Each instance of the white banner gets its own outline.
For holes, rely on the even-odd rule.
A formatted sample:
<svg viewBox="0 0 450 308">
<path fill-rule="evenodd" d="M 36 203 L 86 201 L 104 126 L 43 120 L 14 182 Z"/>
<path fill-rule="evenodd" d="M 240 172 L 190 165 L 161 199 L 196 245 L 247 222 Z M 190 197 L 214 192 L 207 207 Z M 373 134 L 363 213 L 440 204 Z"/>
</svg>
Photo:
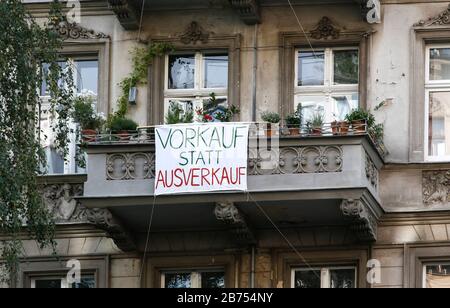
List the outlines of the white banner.
<svg viewBox="0 0 450 308">
<path fill-rule="evenodd" d="M 195 123 L 166 126 L 160 126 L 155 129 L 156 161 L 155 195 L 220 191 L 247 191 L 247 170 L 249 125 L 238 123 Z"/>
</svg>

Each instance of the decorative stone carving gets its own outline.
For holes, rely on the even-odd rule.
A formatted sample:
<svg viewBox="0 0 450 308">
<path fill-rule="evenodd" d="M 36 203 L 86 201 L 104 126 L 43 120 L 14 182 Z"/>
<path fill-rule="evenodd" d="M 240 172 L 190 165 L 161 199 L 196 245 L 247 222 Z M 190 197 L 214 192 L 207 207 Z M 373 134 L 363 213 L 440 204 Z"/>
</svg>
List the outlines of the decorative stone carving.
<svg viewBox="0 0 450 308">
<path fill-rule="evenodd" d="M 450 170 L 435 170 L 433 171 L 423 171 L 422 177 L 423 191 L 423 202 L 426 206 L 447 205 L 450 201 Z"/>
<path fill-rule="evenodd" d="M 107 157 L 107 180 L 130 180 L 151 179 L 155 178 L 155 157 L 154 153 L 122 153 L 118 154 L 109 154 Z"/>
<path fill-rule="evenodd" d="M 336 146 L 309 146 L 305 147 L 289 147 L 281 148 L 279 152 L 274 150 L 258 149 L 250 149 L 249 154 L 249 175 L 287 174 L 310 173 L 342 172 L 343 158 L 343 152 L 342 147 Z"/>
<path fill-rule="evenodd" d="M 53 184 L 51 185 L 46 185 L 42 187 L 42 193 L 45 204 L 57 223 L 61 223 L 86 222 L 86 210 L 75 198 L 83 195 L 83 184 Z"/>
<path fill-rule="evenodd" d="M 341 210 L 344 216 L 352 221 L 350 228 L 355 234 L 358 239 L 362 241 L 376 241 L 377 237 L 377 220 L 375 216 L 368 210 L 361 200 L 354 200 L 344 200 L 341 205 Z"/>
<path fill-rule="evenodd" d="M 139 22 L 138 15 L 136 9 L 130 0 L 108 0 L 110 6 L 116 15 L 119 21 L 125 30 L 135 30 L 139 29 Z"/>
<path fill-rule="evenodd" d="M 256 0 L 230 0 L 230 2 L 231 6 L 235 9 L 245 24 L 249 25 L 253 25 L 259 23 L 260 23 L 261 18 L 259 5 Z"/>
<path fill-rule="evenodd" d="M 379 172 L 369 155 L 366 152 L 366 157 L 365 168 L 366 176 L 369 181 L 374 188 L 377 189 L 378 187 Z"/>
<path fill-rule="evenodd" d="M 450 24 L 450 6 L 449 4 L 448 8 L 437 16 L 430 18 L 427 20 L 422 20 L 415 24 L 413 25 L 416 27 L 426 27 L 433 26 L 446 25 Z"/>
<path fill-rule="evenodd" d="M 132 237 L 130 234 L 123 226 L 113 215 L 109 210 L 105 209 L 88 209 L 86 212 L 87 220 L 94 225 L 99 228 L 107 232 L 109 236 L 113 239 L 118 248 L 125 252 L 136 251 L 136 246 Z"/>
<path fill-rule="evenodd" d="M 205 31 L 204 30 L 197 22 L 193 21 L 187 28 L 185 32 L 184 33 L 180 35 L 180 41 L 184 44 L 188 45 L 189 44 L 194 44 L 194 45 L 200 42 L 204 44 L 208 43 L 209 39 L 210 33 Z"/>
<path fill-rule="evenodd" d="M 334 26 L 332 22 L 329 18 L 325 16 L 320 21 L 315 29 L 310 32 L 311 37 L 314 39 L 319 40 L 323 40 L 338 39 L 340 35 L 340 30 Z"/>
<path fill-rule="evenodd" d="M 241 244 L 245 245 L 252 244 L 256 243 L 256 239 L 254 233 L 247 223 L 246 220 L 237 207 L 231 202 L 221 202 L 216 204 L 214 212 L 216 219 L 223 222 L 231 227 L 231 230 L 237 241 Z"/>
<path fill-rule="evenodd" d="M 70 39 L 109 39 L 109 36 L 103 33 L 98 33 L 92 30 L 87 29 L 75 23 L 70 23 L 65 20 L 52 28 L 65 40 Z"/>
</svg>

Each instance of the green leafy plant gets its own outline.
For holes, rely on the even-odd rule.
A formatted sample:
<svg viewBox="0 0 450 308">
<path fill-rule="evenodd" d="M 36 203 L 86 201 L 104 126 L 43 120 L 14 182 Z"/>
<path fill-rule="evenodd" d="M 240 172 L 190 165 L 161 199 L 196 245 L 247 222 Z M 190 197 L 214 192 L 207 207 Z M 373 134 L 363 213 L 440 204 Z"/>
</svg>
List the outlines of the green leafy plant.
<svg viewBox="0 0 450 308">
<path fill-rule="evenodd" d="M 129 132 L 136 131 L 138 126 L 138 124 L 132 120 L 130 119 L 118 117 L 112 120 L 109 126 L 110 130 L 114 133 L 121 132 Z"/>
<path fill-rule="evenodd" d="M 189 123 L 193 123 L 194 117 L 193 111 L 189 112 L 184 112 L 183 108 L 181 106 L 178 102 L 171 102 L 166 117 L 166 123 L 169 124 Z"/>
<path fill-rule="evenodd" d="M 371 126 L 372 128 L 375 123 L 375 116 L 369 111 L 362 108 L 356 108 L 358 109 L 354 109 L 346 116 L 345 120 L 351 123 L 357 121 L 366 121 L 367 124 L 370 129 Z"/>
<path fill-rule="evenodd" d="M 221 102 L 217 98 L 215 93 L 211 93 L 208 101 L 204 104 L 204 108 L 200 108 L 196 110 L 197 115 L 201 116 L 202 122 L 211 122 L 215 121 L 224 122 L 231 122 L 235 116 L 240 113 L 240 109 L 234 105 L 226 106 L 221 105 Z"/>
<path fill-rule="evenodd" d="M 289 126 L 287 127 L 300 126 L 302 123 L 302 104 L 298 104 L 297 109 L 294 113 L 288 114 L 285 119 L 286 123 Z"/>
<path fill-rule="evenodd" d="M 272 124 L 276 124 L 280 122 L 281 121 L 281 117 L 278 113 L 274 112 L 263 112 L 261 116 L 262 120 L 264 121 Z"/>
<path fill-rule="evenodd" d="M 318 129 L 323 127 L 325 117 L 323 112 L 319 111 L 315 111 L 310 121 L 311 128 Z"/>
<path fill-rule="evenodd" d="M 78 96 L 75 100 L 72 115 L 73 120 L 80 125 L 82 130 L 100 130 L 104 123 L 103 117 L 95 112 L 94 105 L 94 98 L 91 96 Z"/>
</svg>

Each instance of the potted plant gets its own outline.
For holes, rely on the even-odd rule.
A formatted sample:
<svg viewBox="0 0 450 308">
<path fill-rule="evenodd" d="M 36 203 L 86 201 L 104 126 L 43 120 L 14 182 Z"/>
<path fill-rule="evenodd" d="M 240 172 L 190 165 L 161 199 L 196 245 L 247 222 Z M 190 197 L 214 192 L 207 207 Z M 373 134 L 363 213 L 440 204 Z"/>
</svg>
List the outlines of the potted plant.
<svg viewBox="0 0 450 308">
<path fill-rule="evenodd" d="M 280 120 L 281 122 L 281 117 L 278 113 L 274 112 L 263 112 L 261 116 L 261 117 L 263 121 L 268 123 L 266 134 L 267 137 L 271 137 L 276 133 L 276 129 L 273 128 L 277 125 L 274 124 L 279 124 Z"/>
<path fill-rule="evenodd" d="M 331 124 L 331 127 L 333 135 L 346 135 L 348 132 L 350 128 L 350 124 L 346 121 L 339 121 L 335 119 Z M 334 116 L 335 118 L 337 117 L 335 116 Z"/>
<path fill-rule="evenodd" d="M 130 134 L 131 132 L 135 132 L 137 130 L 138 124 L 132 120 L 127 118 L 121 117 L 113 117 L 109 125 L 109 127 L 112 133 L 118 135 L 121 140 L 129 140 L 130 138 Z"/>
<path fill-rule="evenodd" d="M 169 108 L 168 112 L 166 116 L 166 124 L 171 124 L 188 123 L 192 123 L 194 119 L 194 115 L 192 111 L 188 112 L 184 112 L 184 111 L 178 102 L 171 102 Z"/>
<path fill-rule="evenodd" d="M 74 103 L 74 107 L 71 115 L 74 122 L 78 123 L 80 127 L 82 138 L 84 142 L 91 142 L 96 140 L 97 133 L 101 128 L 105 122 L 104 117 L 100 114 L 96 114 L 95 109 L 94 98 L 91 96 L 81 95 L 76 97 Z"/>
<path fill-rule="evenodd" d="M 353 110 L 346 116 L 346 121 L 351 124 L 351 125 L 353 129 L 356 133 L 364 133 L 375 124 L 375 118 L 373 114 L 369 111 L 365 110 L 362 108 L 358 108 Z"/>
<path fill-rule="evenodd" d="M 319 111 L 316 111 L 311 119 L 310 123 L 311 131 L 312 135 L 319 136 L 317 135 L 322 135 L 323 130 L 322 130 L 324 122 L 324 116 L 323 112 Z"/>
<path fill-rule="evenodd" d="M 301 119 L 300 115 L 296 112 L 286 116 L 285 120 L 291 136 L 299 136 L 300 134 Z"/>
</svg>

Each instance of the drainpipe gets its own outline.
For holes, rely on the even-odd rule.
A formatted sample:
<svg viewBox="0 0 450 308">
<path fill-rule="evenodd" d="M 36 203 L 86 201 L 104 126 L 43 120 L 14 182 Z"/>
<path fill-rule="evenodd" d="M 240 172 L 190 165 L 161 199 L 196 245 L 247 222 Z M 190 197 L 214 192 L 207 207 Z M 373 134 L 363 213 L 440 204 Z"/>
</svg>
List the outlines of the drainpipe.
<svg viewBox="0 0 450 308">
<path fill-rule="evenodd" d="M 253 57 L 253 76 L 252 103 L 252 121 L 256 123 L 256 117 L 257 103 L 256 99 L 257 95 L 256 93 L 257 89 L 257 78 L 258 56 L 258 24 L 256 23 L 254 27 L 254 36 Z"/>
<path fill-rule="evenodd" d="M 251 265 L 250 282 L 250 288 L 253 289 L 255 288 L 255 269 L 256 259 L 255 246 L 252 246 L 251 249 Z"/>
</svg>

